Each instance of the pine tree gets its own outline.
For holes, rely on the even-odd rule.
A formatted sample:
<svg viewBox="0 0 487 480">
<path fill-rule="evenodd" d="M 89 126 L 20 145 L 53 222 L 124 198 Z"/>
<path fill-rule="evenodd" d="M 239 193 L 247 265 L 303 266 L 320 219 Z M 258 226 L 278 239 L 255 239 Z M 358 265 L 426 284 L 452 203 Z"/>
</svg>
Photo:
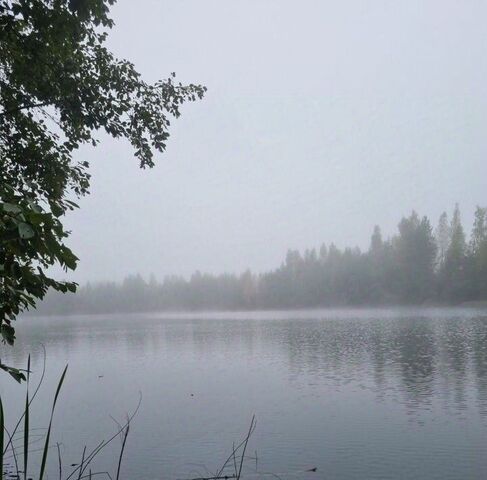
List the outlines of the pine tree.
<svg viewBox="0 0 487 480">
<path fill-rule="evenodd" d="M 319 253 L 319 258 L 321 263 L 324 263 L 326 260 L 328 255 L 328 251 L 327 247 L 325 243 L 323 243 L 320 248 Z"/>
<path fill-rule="evenodd" d="M 467 264 L 467 248 L 464 230 L 461 221 L 461 216 L 458 204 L 456 203 L 450 226 L 450 243 L 446 254 L 443 268 L 441 274 L 441 283 L 442 295 L 445 300 L 456 303 L 466 300 L 468 287 L 467 282 L 467 274 L 466 270 Z"/>
<path fill-rule="evenodd" d="M 477 207 L 475 213 L 474 225 L 473 225 L 469 250 L 470 257 L 469 285 L 469 289 L 472 293 L 473 298 L 483 300 L 487 299 L 487 208 Z"/>
<path fill-rule="evenodd" d="M 378 254 L 381 252 L 383 245 L 382 236 L 380 228 L 377 224 L 374 228 L 372 236 L 370 245 L 369 252 L 373 254 Z"/>
<path fill-rule="evenodd" d="M 434 266 L 436 255 L 436 247 L 430 223 L 427 217 L 424 217 L 420 220 L 416 212 L 413 211 L 409 218 L 403 218 L 399 224 L 399 236 L 395 243 L 395 250 L 397 266 L 396 274 L 397 276 L 396 284 L 402 301 L 417 303 L 422 302 L 429 297 L 433 290 L 434 282 Z"/>
<path fill-rule="evenodd" d="M 444 212 L 440 215 L 437 228 L 435 232 L 435 236 L 437 247 L 437 268 L 440 269 L 443 267 L 446 257 L 446 253 L 448 249 L 450 244 L 451 236 L 450 226 L 448 223 L 448 216 L 446 212 Z"/>
<path fill-rule="evenodd" d="M 484 242 L 487 241 L 487 208 L 483 208 L 479 206 L 476 207 L 474 223 L 472 230 L 470 245 L 470 249 L 473 255 L 475 255 L 481 247 Z"/>
<path fill-rule="evenodd" d="M 461 216 L 458 203 L 455 207 L 450 227 L 450 244 L 447 253 L 447 261 L 453 262 L 459 265 L 462 263 L 465 257 L 467 248 L 466 245 L 466 240 L 464 230 L 461 221 Z"/>
</svg>

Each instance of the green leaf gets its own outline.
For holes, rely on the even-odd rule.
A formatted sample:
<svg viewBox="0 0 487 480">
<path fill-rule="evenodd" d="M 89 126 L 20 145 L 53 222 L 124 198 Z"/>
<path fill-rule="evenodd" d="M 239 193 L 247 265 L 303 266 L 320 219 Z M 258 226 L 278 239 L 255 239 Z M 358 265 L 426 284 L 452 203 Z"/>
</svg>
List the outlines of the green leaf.
<svg viewBox="0 0 487 480">
<path fill-rule="evenodd" d="M 26 380 L 26 378 L 24 374 L 18 370 L 14 369 L 9 369 L 8 372 L 18 383 L 22 383 L 21 382 Z"/>
<path fill-rule="evenodd" d="M 9 345 L 13 345 L 15 340 L 15 329 L 11 326 L 5 323 L 1 325 L 0 332 L 3 338 Z"/>
<path fill-rule="evenodd" d="M 27 239 L 31 238 L 35 236 L 35 232 L 29 224 L 22 222 L 18 224 L 18 228 L 19 234 L 22 239 Z"/>
<path fill-rule="evenodd" d="M 18 369 L 4 365 L 0 363 L 0 369 L 1 369 L 10 374 L 17 382 L 21 383 L 22 380 L 26 381 L 26 378 L 24 374 Z"/>
<path fill-rule="evenodd" d="M 64 213 L 64 209 L 58 203 L 54 202 L 50 202 L 51 211 L 55 217 L 59 217 L 63 215 Z"/>
<path fill-rule="evenodd" d="M 32 201 L 30 201 L 28 202 L 31 209 L 36 213 L 42 213 L 43 210 L 42 209 L 40 206 Z"/>
<path fill-rule="evenodd" d="M 22 212 L 22 208 L 17 205 L 9 203 L 2 203 L 1 205 L 4 212 L 8 213 L 12 213 L 16 214 Z"/>
</svg>

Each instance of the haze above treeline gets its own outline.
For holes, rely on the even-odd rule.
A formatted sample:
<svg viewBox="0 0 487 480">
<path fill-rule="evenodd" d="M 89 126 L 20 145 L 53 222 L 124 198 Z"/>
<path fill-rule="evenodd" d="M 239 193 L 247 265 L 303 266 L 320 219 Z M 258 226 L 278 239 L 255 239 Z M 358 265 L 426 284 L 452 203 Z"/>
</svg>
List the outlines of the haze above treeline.
<svg viewBox="0 0 487 480">
<path fill-rule="evenodd" d="M 116 2 L 111 10 L 115 24 L 106 44 L 118 57 L 131 59 L 146 81 L 155 81 L 176 71 L 178 81 L 200 83 L 208 88 L 204 100 L 188 106 L 172 125 L 166 153 L 155 157 L 155 169 L 141 171 L 128 144 L 101 135 L 97 149 L 82 148 L 76 158 L 90 161 L 92 177 L 91 195 L 79 201 L 81 208 L 68 216 L 65 226 L 73 232 L 67 243 L 81 260 L 69 279 L 79 282 L 117 280 L 137 272 L 148 280 L 152 271 L 160 281 L 166 273 L 188 277 L 196 270 L 212 273 L 253 271 L 261 273 L 278 267 L 288 248 L 304 249 L 333 241 L 340 248 L 357 245 L 366 251 L 372 227 L 379 223 L 385 238 L 393 234 L 399 218 L 414 209 L 436 221 L 442 211 L 460 201 L 465 226 L 471 227 L 475 205 L 486 205 L 487 147 L 484 122 L 487 117 L 487 28 L 487 2 L 461 2 L 457 0 L 403 1 L 248 0 L 241 2 L 188 0 L 184 2 L 143 0 Z"/>
<path fill-rule="evenodd" d="M 128 277 L 121 283 L 111 282 L 89 283 L 81 287 L 76 294 L 50 293 L 37 311 L 42 314 L 135 312 L 173 310 L 216 310 L 309 308 L 331 306 L 457 304 L 487 300 L 487 208 L 476 207 L 470 238 L 466 236 L 457 204 L 450 217 L 444 212 L 434 229 L 427 217 L 414 212 L 400 220 L 397 234 L 384 240 L 379 226 L 374 227 L 368 250 L 363 252 L 358 247 L 339 249 L 333 243 L 304 251 L 289 250 L 283 263 L 277 269 L 261 274 L 254 274 L 248 270 L 238 275 L 228 274 L 214 275 L 196 272 L 188 279 L 178 276 L 168 276 L 160 284 L 153 275 L 148 281 L 138 274 Z"/>
</svg>

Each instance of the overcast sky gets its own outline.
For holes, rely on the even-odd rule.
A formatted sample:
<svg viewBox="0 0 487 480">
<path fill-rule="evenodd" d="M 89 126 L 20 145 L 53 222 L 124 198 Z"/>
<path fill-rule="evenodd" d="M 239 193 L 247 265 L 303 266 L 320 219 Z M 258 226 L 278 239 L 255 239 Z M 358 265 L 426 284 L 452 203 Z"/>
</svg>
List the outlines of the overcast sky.
<svg viewBox="0 0 487 480">
<path fill-rule="evenodd" d="M 487 205 L 487 1 L 461 0 L 363 0 L 241 0 L 118 0 L 112 11 L 116 25 L 109 38 L 109 47 L 120 57 L 131 59 L 147 80 L 154 81 L 175 71 L 180 81 L 206 84 L 209 92 L 203 101 L 185 106 L 182 117 L 174 122 L 166 155 L 158 155 L 155 169 L 140 171 L 129 144 L 102 137 L 102 146 L 80 150 L 79 157 L 91 161 L 92 194 L 80 202 L 81 209 L 67 219 L 72 233 L 69 243 L 82 260 L 74 277 L 77 281 L 119 279 L 130 273 L 153 274 L 160 279 L 169 274 L 188 275 L 196 269 L 212 273 L 268 270 L 279 265 L 289 247 L 302 249 L 333 241 L 338 245 L 367 247 L 373 225 L 380 224 L 386 237 L 395 232 L 399 218 L 414 209 L 429 216 L 435 225 L 442 210 L 459 202 L 468 227 L 476 204 Z"/>
</svg>

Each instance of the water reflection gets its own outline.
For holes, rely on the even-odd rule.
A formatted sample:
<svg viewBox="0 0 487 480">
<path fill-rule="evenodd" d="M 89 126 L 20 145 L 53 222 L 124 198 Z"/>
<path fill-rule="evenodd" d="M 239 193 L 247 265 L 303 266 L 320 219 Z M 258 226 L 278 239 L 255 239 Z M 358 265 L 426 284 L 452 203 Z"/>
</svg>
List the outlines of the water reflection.
<svg viewBox="0 0 487 480">
<path fill-rule="evenodd" d="M 314 463 L 339 478 L 395 478 L 399 468 L 404 478 L 480 478 L 487 465 L 487 312 L 468 310 L 370 310 L 362 311 L 274 312 L 258 313 L 75 317 L 67 319 L 30 319 L 20 321 L 16 348 L 1 347 L 1 359 L 17 366 L 25 365 L 27 353 L 32 353 L 34 366 L 41 362 L 44 343 L 50 363 L 59 366 L 69 361 L 73 381 L 66 386 L 66 411 L 86 409 L 65 423 L 66 428 L 79 429 L 78 418 L 87 418 L 95 408 L 110 413 L 135 400 L 139 389 L 144 393 L 144 408 L 138 421 L 142 439 L 130 452 L 136 473 L 141 461 L 154 466 L 153 477 L 187 477 L 188 451 L 192 462 L 207 463 L 208 458 L 222 458 L 252 412 L 264 419 L 258 431 L 258 448 L 269 455 L 261 461 L 272 472 L 294 471 Z M 2 395 L 18 395 L 2 378 L 0 385 Z M 96 427 L 102 432 L 104 423 L 98 417 Z"/>
<path fill-rule="evenodd" d="M 214 355 L 237 354 L 241 356 L 256 356 L 271 361 L 286 359 L 291 381 L 312 377 L 314 383 L 333 381 L 337 387 L 354 382 L 375 392 L 379 399 L 393 393 L 401 393 L 403 402 L 412 410 L 429 407 L 434 396 L 459 409 L 463 409 L 469 396 L 473 395 L 482 414 L 487 414 L 487 315 L 481 312 L 440 310 L 414 315 L 404 311 L 389 316 L 380 311 L 364 312 L 308 312 L 307 316 L 296 319 L 291 314 L 275 313 L 263 313 L 259 316 L 223 314 L 208 317 L 200 315 L 101 317 L 75 317 L 71 319 L 29 319 L 19 327 L 19 341 L 14 349 L 2 347 L 2 359 L 20 366 L 30 351 L 35 364 L 42 354 L 41 344 L 45 345 L 51 356 L 68 356 L 71 352 L 88 347 L 92 351 L 112 352 L 123 347 L 131 355 L 145 355 L 163 350 L 167 352 L 192 351 L 202 359 Z"/>
</svg>

